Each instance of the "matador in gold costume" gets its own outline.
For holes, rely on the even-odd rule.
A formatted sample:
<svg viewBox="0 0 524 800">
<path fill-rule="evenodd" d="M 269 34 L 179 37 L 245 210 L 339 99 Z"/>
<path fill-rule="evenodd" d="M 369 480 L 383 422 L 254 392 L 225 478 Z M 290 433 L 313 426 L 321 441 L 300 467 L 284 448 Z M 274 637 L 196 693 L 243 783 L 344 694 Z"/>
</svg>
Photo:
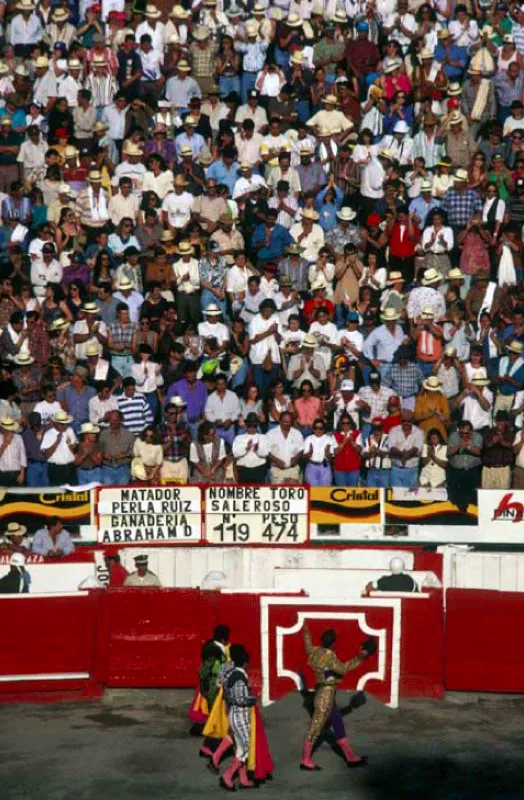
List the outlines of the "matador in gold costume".
<svg viewBox="0 0 524 800">
<path fill-rule="evenodd" d="M 338 744 L 349 767 L 364 764 L 366 760 L 357 756 L 352 750 L 347 739 L 341 714 L 334 715 L 337 687 L 346 673 L 354 669 L 372 653 L 374 647 L 366 642 L 360 649 L 356 657 L 346 662 L 340 661 L 333 649 L 336 641 L 336 632 L 330 628 L 321 635 L 321 646 L 313 646 L 311 635 L 306 624 L 303 633 L 308 663 L 315 673 L 316 685 L 313 716 L 309 730 L 304 741 L 300 768 L 304 770 L 321 770 L 312 760 L 312 751 L 327 722 L 331 721 Z"/>
</svg>

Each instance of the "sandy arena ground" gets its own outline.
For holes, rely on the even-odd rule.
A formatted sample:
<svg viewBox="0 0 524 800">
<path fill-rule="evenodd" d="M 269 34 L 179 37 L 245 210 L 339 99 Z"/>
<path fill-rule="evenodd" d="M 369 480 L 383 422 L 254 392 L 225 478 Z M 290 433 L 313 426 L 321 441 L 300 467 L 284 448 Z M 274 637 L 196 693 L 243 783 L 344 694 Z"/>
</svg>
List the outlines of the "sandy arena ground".
<svg viewBox="0 0 524 800">
<path fill-rule="evenodd" d="M 444 701 L 409 701 L 393 712 L 369 697 L 366 705 L 345 717 L 350 739 L 356 751 L 370 757 L 368 768 L 350 771 L 326 742 L 314 756 L 324 771 L 311 774 L 298 771 L 301 742 L 307 718 L 299 695 L 291 695 L 263 712 L 275 766 L 275 779 L 255 791 L 256 800 L 297 798 L 316 800 L 347 798 L 353 800 L 477 800 L 507 798 L 524 800 L 524 697 L 463 695 L 451 695 Z M 7 800 L 155 800 L 227 797 L 197 755 L 199 740 L 188 736 L 187 710 L 193 693 L 186 691 L 156 691 L 122 690 L 108 692 L 102 703 L 0 706 L 0 799 Z M 340 706 L 349 698 L 341 692 Z"/>
</svg>

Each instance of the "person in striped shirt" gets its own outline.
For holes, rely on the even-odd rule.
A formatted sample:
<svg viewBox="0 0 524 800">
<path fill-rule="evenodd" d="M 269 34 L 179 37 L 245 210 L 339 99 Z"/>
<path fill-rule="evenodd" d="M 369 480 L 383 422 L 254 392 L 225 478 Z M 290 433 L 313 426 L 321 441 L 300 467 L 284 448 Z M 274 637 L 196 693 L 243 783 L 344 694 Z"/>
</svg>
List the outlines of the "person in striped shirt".
<svg viewBox="0 0 524 800">
<path fill-rule="evenodd" d="M 153 416 L 149 405 L 143 394 L 136 392 L 136 384 L 135 379 L 131 377 L 127 377 L 123 382 L 123 394 L 117 398 L 118 408 L 121 414 L 122 421 L 122 425 L 136 436 L 140 435 L 146 427 L 153 425 Z"/>
</svg>

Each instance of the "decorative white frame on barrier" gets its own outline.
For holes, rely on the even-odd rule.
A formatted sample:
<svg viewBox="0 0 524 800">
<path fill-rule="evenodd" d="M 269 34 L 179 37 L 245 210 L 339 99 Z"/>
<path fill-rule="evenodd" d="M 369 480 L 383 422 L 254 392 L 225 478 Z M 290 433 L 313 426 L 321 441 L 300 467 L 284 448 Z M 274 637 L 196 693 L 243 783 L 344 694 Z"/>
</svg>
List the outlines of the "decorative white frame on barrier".
<svg viewBox="0 0 524 800">
<path fill-rule="evenodd" d="M 340 608 L 340 605 L 391 608 L 393 612 L 391 655 L 391 686 L 389 707 L 396 708 L 399 704 L 400 664 L 401 630 L 401 598 L 356 598 L 327 601 L 306 597 L 281 597 L 261 596 L 260 600 L 261 622 L 262 702 L 264 706 L 275 702 L 270 698 L 269 675 L 269 606 L 319 606 Z M 370 679 L 384 680 L 386 672 L 386 629 L 372 629 L 365 621 L 365 614 L 352 611 L 313 611 L 309 613 L 300 609 L 297 613 L 298 621 L 290 628 L 276 627 L 277 670 L 277 677 L 287 677 L 294 681 L 296 688 L 300 689 L 300 677 L 296 672 L 283 668 L 283 637 L 298 632 L 306 619 L 323 619 L 356 620 L 361 630 L 368 636 L 376 636 L 379 640 L 379 663 L 377 671 L 364 674 L 358 681 L 357 690 L 362 690 Z"/>
</svg>

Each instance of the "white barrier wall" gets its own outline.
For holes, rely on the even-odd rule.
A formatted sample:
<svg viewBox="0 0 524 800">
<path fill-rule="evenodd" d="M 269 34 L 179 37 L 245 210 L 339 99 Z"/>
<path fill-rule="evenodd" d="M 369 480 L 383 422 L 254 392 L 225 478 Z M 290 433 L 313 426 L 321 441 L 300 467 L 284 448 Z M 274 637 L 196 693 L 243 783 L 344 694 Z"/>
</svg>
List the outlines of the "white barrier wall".
<svg viewBox="0 0 524 800">
<path fill-rule="evenodd" d="M 462 552 L 450 549 L 449 558 L 444 558 L 446 581 L 446 585 L 450 588 L 480 589 L 504 591 L 524 592 L 524 553 L 470 552 Z"/>
<path fill-rule="evenodd" d="M 413 569 L 414 556 L 410 551 L 357 549 L 333 549 L 329 550 L 298 548 L 289 549 L 267 548 L 207 547 L 161 548 L 157 546 L 149 549 L 126 548 L 120 551 L 123 565 L 131 572 L 134 568 L 133 558 L 140 552 L 147 552 L 149 556 L 149 568 L 158 575 L 163 585 L 178 588 L 222 588 L 238 591 L 269 591 L 275 589 L 275 576 L 278 569 L 291 570 L 298 577 L 301 570 L 314 569 L 335 570 L 368 569 L 378 571 L 379 575 L 389 572 L 390 559 L 399 555 L 404 559 L 407 571 Z"/>
</svg>

